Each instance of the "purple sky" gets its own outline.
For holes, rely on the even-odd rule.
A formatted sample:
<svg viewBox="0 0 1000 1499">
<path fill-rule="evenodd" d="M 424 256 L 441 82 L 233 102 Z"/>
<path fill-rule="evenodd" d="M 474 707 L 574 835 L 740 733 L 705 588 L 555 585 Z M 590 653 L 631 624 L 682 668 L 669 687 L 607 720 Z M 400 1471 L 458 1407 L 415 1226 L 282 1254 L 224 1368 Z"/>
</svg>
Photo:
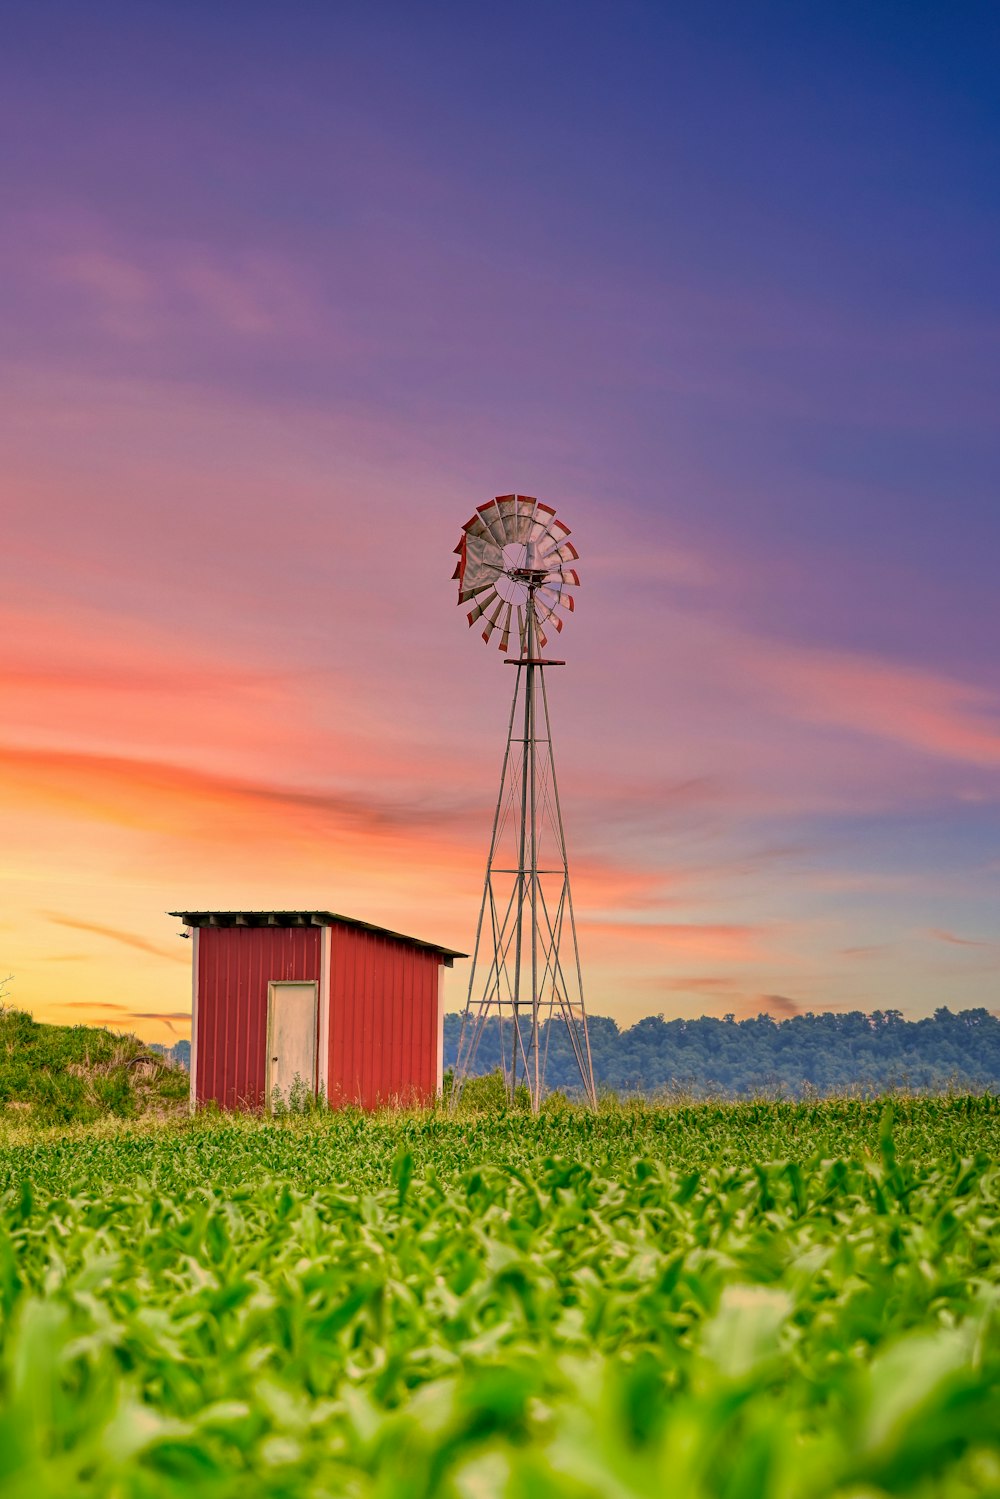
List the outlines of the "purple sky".
<svg viewBox="0 0 1000 1499">
<path fill-rule="evenodd" d="M 6 16 L 0 58 L 0 380 L 5 529 L 5 921 L 14 999 L 39 1013 L 184 1014 L 187 982 L 164 908 L 316 903 L 466 947 L 473 930 L 509 677 L 453 606 L 451 547 L 475 504 L 511 489 L 540 495 L 574 527 L 584 581 L 552 701 L 593 1008 L 620 1015 L 837 1007 L 995 1005 L 1000 955 L 1000 674 L 996 661 L 1000 372 L 1000 14 L 993 5 L 322 5 L 43 4 Z"/>
</svg>

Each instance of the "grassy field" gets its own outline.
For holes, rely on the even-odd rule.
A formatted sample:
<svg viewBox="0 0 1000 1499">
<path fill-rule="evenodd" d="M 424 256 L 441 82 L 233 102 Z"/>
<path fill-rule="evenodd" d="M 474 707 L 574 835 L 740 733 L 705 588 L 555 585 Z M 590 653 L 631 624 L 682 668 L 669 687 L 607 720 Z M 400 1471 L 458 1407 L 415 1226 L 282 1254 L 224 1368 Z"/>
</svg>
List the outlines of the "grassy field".
<svg viewBox="0 0 1000 1499">
<path fill-rule="evenodd" d="M 0 1489 L 6 1499 L 82 1496 L 370 1496 L 374 1499 L 675 1495 L 700 1499 L 1000 1495 L 999 1110 L 994 1098 L 866 1103 L 706 1105 L 678 1110 L 608 1107 L 594 1116 L 558 1107 L 537 1118 L 492 1114 L 118 1122 L 53 1131 L 16 1123 L 0 1134 Z"/>
</svg>

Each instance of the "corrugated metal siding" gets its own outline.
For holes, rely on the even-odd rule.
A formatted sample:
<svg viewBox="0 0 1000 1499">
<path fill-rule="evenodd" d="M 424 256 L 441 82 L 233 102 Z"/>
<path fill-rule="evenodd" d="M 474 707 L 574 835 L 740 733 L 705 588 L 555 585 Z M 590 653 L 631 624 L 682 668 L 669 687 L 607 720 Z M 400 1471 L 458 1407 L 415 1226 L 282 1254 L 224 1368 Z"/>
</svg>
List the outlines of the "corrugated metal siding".
<svg viewBox="0 0 1000 1499">
<path fill-rule="evenodd" d="M 440 961 L 436 954 L 360 930 L 334 926 L 331 939 L 328 1098 L 331 1104 L 357 1103 L 366 1108 L 392 1104 L 427 1103 L 435 1094 L 437 1081 L 438 977 Z"/>
<path fill-rule="evenodd" d="M 199 1104 L 212 1100 L 225 1108 L 260 1108 L 264 1102 L 266 1070 L 267 996 L 269 981 L 320 979 L 320 929 L 316 927 L 201 927 L 198 933 L 198 1031 L 196 1097 Z"/>
</svg>

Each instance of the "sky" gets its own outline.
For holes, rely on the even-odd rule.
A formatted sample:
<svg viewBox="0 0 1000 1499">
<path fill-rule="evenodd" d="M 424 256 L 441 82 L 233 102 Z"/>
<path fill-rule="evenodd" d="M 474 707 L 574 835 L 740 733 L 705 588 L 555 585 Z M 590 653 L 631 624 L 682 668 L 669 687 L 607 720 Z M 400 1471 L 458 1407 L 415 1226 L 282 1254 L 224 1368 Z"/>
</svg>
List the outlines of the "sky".
<svg viewBox="0 0 1000 1499">
<path fill-rule="evenodd" d="M 0 964 L 8 1001 L 44 1020 L 109 1024 L 163 1042 L 189 1034 L 190 952 L 170 909 L 328 908 L 467 951 L 473 936 L 513 675 L 456 608 L 452 553 L 463 521 L 494 493 L 537 494 L 572 527 L 582 583 L 548 686 L 589 1008 L 628 1025 L 640 1017 L 1000 1007 L 1000 609 L 996 581 L 1000 539 L 1000 13 L 993 4 L 567 3 L 112 3 L 35 3 L 5 8 L 0 60 L 0 454 L 4 580 L 0 598 Z M 448 1008 L 464 1003 L 468 964 L 448 974 Z"/>
</svg>

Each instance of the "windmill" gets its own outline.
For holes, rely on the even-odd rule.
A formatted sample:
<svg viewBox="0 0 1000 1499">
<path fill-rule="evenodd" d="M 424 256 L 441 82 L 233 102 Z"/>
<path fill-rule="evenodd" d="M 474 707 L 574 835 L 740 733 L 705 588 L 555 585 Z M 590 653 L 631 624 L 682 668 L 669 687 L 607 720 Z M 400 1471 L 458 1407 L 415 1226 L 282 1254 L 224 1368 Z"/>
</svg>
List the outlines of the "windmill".
<svg viewBox="0 0 1000 1499">
<path fill-rule="evenodd" d="M 507 653 L 513 636 L 516 675 L 455 1074 L 455 1099 L 470 1074 L 488 1022 L 495 1019 L 508 1095 L 512 1100 L 520 1083 L 527 1085 L 534 1112 L 540 1107 L 550 1044 L 562 1032 L 588 1101 L 595 1105 L 596 1097 L 565 842 L 552 747 L 544 668 L 565 663 L 543 658 L 549 631 L 561 632 L 566 613 L 574 611 L 573 588 L 580 584 L 569 530 L 550 507 L 529 496 L 506 495 L 482 504 L 462 529 L 454 578 L 458 581 L 460 606 L 471 603 L 469 625 L 481 625 L 484 642 L 497 635 L 500 651 Z"/>
</svg>

